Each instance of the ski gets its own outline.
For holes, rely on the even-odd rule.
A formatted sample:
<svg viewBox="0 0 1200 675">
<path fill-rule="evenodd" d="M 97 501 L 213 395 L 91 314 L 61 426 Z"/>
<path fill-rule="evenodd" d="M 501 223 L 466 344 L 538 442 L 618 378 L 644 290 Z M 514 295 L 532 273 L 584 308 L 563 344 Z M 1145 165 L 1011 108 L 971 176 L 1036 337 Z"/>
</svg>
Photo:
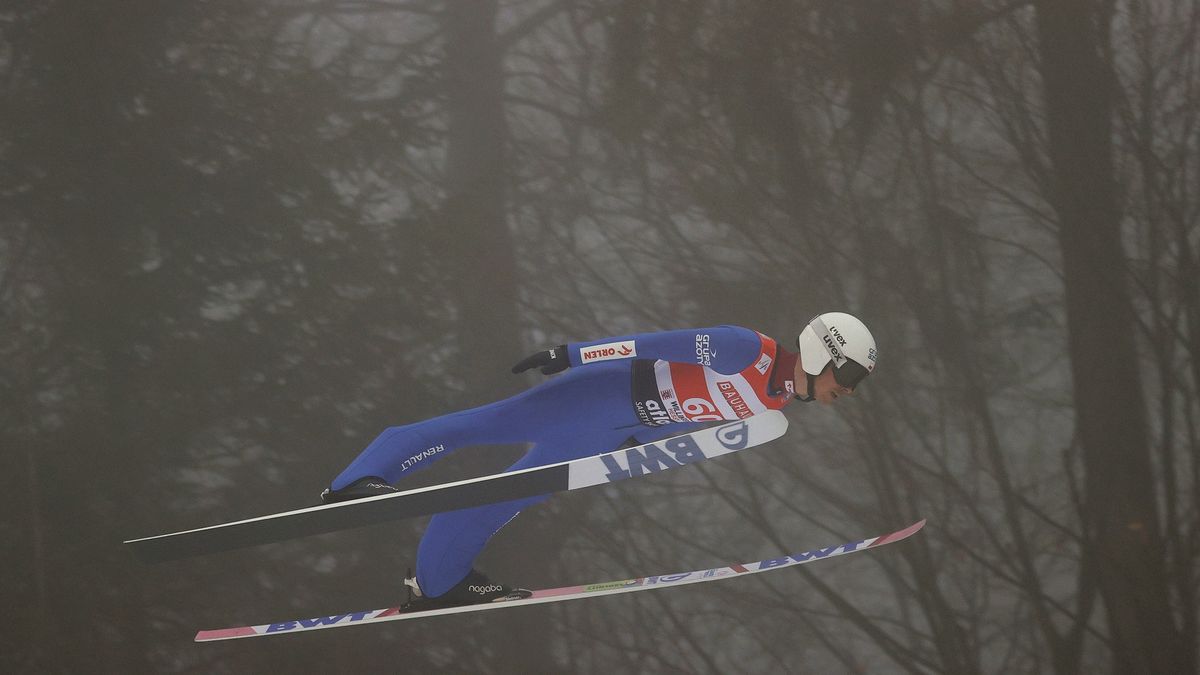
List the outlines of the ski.
<svg viewBox="0 0 1200 675">
<path fill-rule="evenodd" d="M 780 437 L 788 427 L 787 419 L 780 411 L 768 411 L 749 418 L 634 447 L 554 464 L 426 487 L 403 492 L 305 508 L 201 528 L 124 541 L 134 554 L 144 562 L 162 562 L 371 525 L 398 519 L 444 512 L 557 492 L 575 490 L 654 473 L 757 446 Z"/>
<path fill-rule="evenodd" d="M 800 565 L 847 554 L 867 550 L 906 539 L 920 530 L 926 521 L 922 520 L 903 529 L 877 537 L 770 559 L 709 569 L 608 582 L 532 591 L 529 596 L 516 599 L 501 599 L 493 602 L 406 613 L 395 607 L 303 619 L 290 620 L 261 625 L 198 631 L 195 642 L 204 642 L 297 633 L 325 629 L 506 608 L 678 586 L 738 577 Z"/>
</svg>

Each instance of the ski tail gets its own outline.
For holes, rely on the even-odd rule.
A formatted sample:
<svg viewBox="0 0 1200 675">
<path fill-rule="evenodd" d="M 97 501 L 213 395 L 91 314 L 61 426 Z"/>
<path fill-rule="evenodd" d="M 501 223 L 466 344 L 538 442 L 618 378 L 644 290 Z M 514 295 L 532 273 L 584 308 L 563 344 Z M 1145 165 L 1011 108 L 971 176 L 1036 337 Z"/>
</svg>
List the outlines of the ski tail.
<svg viewBox="0 0 1200 675">
<path fill-rule="evenodd" d="M 531 591 L 528 597 L 513 599 L 507 598 L 493 602 L 406 613 L 395 607 L 337 615 L 285 621 L 270 624 L 201 631 L 196 634 L 195 641 L 203 642 L 292 633 L 388 621 L 412 619 L 571 600 L 597 596 L 651 590 L 743 576 L 795 566 L 868 550 L 907 539 L 922 529 L 927 521 L 921 520 L 897 531 L 870 538 L 754 562 L 728 564 L 720 567 L 606 582 Z"/>
</svg>

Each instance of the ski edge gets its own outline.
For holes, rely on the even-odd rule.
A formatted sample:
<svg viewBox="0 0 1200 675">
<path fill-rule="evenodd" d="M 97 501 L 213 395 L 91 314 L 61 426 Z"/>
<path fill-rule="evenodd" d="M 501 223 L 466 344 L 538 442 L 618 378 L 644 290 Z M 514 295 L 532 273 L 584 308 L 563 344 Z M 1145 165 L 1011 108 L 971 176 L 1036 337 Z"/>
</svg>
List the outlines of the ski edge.
<svg viewBox="0 0 1200 675">
<path fill-rule="evenodd" d="M 721 580 L 806 564 L 902 541 L 917 533 L 926 525 L 926 519 L 922 519 L 904 528 L 875 537 L 754 562 L 731 564 L 721 567 L 678 573 L 533 591 L 532 597 L 515 600 L 461 606 L 411 613 L 401 613 L 397 607 L 392 607 L 340 615 L 328 624 L 315 619 L 299 619 L 268 624 L 198 631 L 194 642 L 210 642 L 244 638 L 309 632 L 314 630 L 463 613 L 540 604 L 671 587 Z M 341 624 L 341 618 L 359 616 L 363 618 Z M 270 630 L 274 626 L 286 626 L 290 624 L 302 627 Z M 314 622 L 313 626 L 302 626 L 303 621 Z"/>
<path fill-rule="evenodd" d="M 161 549 L 199 535 L 207 535 L 300 515 L 344 509 L 357 510 L 374 502 L 401 500 L 423 494 L 434 494 L 455 488 L 478 484 L 511 482 L 516 476 L 542 474 L 565 469 L 564 486 L 551 492 L 570 491 L 615 482 L 603 476 L 597 466 L 603 459 L 650 445 L 666 443 L 677 439 L 708 432 L 719 435 L 723 430 L 750 420 L 738 420 L 639 446 L 516 471 L 482 476 L 417 488 L 403 492 L 329 504 L 311 506 L 184 530 L 128 539 L 122 543 L 144 562 L 156 563 L 244 547 L 207 547 L 201 551 L 187 551 L 178 555 Z M 748 444 L 745 448 L 760 446 L 781 437 L 788 428 L 788 420 L 780 411 L 772 410 L 755 416 L 760 439 Z M 705 459 L 717 457 L 743 449 L 726 447 L 723 451 L 711 453 Z M 346 528 L 334 528 L 311 534 L 321 534 Z M 464 507 L 454 506 L 443 510 L 453 510 Z M 290 536 L 265 543 L 294 538 Z"/>
</svg>

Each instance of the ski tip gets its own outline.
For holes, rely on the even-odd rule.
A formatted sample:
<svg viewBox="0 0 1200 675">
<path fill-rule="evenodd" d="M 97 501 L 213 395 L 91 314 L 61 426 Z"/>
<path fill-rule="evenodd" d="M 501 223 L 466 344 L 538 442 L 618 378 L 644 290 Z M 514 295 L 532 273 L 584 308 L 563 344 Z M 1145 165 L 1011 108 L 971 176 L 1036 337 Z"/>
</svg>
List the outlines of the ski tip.
<svg viewBox="0 0 1200 675">
<path fill-rule="evenodd" d="M 258 634 L 252 627 L 239 627 L 213 630 L 203 630 L 198 632 L 193 640 L 196 642 L 203 642 L 253 636 Z"/>
<path fill-rule="evenodd" d="M 900 530 L 879 537 L 869 545 L 873 547 L 886 544 L 905 539 L 911 536 L 922 529 L 928 520 L 922 518 L 921 520 Z"/>
</svg>

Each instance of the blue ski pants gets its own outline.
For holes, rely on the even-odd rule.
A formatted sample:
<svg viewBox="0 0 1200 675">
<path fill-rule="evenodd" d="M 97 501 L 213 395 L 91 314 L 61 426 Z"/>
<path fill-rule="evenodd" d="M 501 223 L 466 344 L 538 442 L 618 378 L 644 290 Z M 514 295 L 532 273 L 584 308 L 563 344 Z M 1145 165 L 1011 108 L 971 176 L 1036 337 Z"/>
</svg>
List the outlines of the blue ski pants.
<svg viewBox="0 0 1200 675">
<path fill-rule="evenodd" d="M 505 471 L 513 471 L 580 458 L 615 450 L 631 438 L 643 443 L 685 432 L 700 425 L 688 422 L 651 428 L 640 425 L 631 403 L 631 361 L 617 361 L 574 368 L 510 398 L 484 406 L 384 430 L 330 485 L 335 491 L 365 476 L 379 476 L 393 484 L 462 446 L 532 442 L 532 448 Z M 443 594 L 467 576 L 488 539 L 524 509 L 545 500 L 549 494 L 433 515 L 419 545 L 417 556 L 417 578 L 422 591 L 432 598 Z"/>
</svg>

